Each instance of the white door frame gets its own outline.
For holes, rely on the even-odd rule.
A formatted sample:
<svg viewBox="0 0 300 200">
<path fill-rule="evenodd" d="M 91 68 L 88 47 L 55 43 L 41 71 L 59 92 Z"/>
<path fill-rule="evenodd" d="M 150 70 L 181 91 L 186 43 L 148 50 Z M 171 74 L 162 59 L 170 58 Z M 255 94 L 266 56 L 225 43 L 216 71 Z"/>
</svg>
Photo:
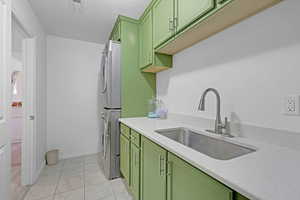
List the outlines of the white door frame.
<svg viewBox="0 0 300 200">
<path fill-rule="evenodd" d="M 36 151 L 37 147 L 36 136 L 36 132 L 37 127 L 35 117 L 36 119 L 36 61 L 37 63 L 36 54 L 36 38 L 29 38 L 23 40 L 23 79 L 24 85 L 23 92 L 23 125 L 22 148 L 22 164 L 21 171 L 22 181 L 22 185 L 30 185 L 34 183 L 37 177 L 36 173 L 38 172 L 37 165 L 37 159 Z"/>
<path fill-rule="evenodd" d="M 10 91 L 9 73 L 11 56 L 11 0 L 0 0 L 0 61 L 0 149 L 1 153 L 0 164 L 0 199 L 10 199 L 10 169 L 11 164 L 10 159 L 11 150 L 10 145 L 10 136 L 8 132 L 8 114 Z"/>
</svg>

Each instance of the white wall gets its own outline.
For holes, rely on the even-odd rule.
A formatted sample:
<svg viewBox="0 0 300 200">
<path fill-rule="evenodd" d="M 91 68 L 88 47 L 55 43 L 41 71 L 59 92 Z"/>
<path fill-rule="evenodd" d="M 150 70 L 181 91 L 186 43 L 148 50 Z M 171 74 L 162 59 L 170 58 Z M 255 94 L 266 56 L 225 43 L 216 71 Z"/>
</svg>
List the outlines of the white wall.
<svg viewBox="0 0 300 200">
<path fill-rule="evenodd" d="M 95 153 L 99 152 L 99 131 L 100 127 L 98 97 L 98 73 L 100 66 L 103 45 L 75 40 L 68 39 L 52 36 L 48 36 L 47 41 L 47 121 L 47 133 L 48 149 L 59 149 L 63 158 L 71 157 Z"/>
<path fill-rule="evenodd" d="M 14 58 L 16 57 L 12 57 L 11 62 L 11 69 L 12 73 L 14 71 L 23 71 L 23 65 L 20 59 Z"/>
<path fill-rule="evenodd" d="M 286 116 L 282 114 L 284 96 L 291 94 L 300 94 L 300 23 L 299 16 L 300 0 L 287 0 L 222 32 L 174 56 L 174 67 L 170 70 L 158 74 L 157 81 L 157 92 L 159 97 L 163 99 L 168 106 L 170 112 L 211 118 L 215 118 L 215 100 L 212 95 L 208 96 L 206 112 L 198 113 L 197 108 L 201 94 L 207 87 L 216 87 L 221 94 L 222 102 L 222 116 L 232 116 L 239 119 L 243 123 L 272 128 L 300 132 L 300 117 Z"/>
<path fill-rule="evenodd" d="M 35 166 L 34 165 L 36 176 L 44 163 L 44 157 L 46 149 L 46 41 L 45 34 L 43 28 L 40 24 L 38 19 L 32 9 L 28 1 L 26 0 L 12 0 L 12 7 L 15 18 L 16 18 L 30 36 L 36 37 L 37 41 L 37 94 L 36 122 L 37 126 L 37 139 L 36 137 L 37 145 L 36 150 L 37 162 Z"/>
</svg>

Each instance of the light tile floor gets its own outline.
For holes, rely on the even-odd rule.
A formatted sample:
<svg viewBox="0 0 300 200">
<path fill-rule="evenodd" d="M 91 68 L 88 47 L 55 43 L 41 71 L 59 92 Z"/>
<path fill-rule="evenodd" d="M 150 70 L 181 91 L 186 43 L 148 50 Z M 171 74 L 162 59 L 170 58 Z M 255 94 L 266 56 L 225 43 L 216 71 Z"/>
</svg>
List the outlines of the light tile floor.
<svg viewBox="0 0 300 200">
<path fill-rule="evenodd" d="M 23 199 L 27 192 L 29 188 L 26 186 L 22 186 L 21 183 L 21 165 L 12 167 L 11 176 L 11 200 L 19 200 Z"/>
<path fill-rule="evenodd" d="M 127 190 L 121 178 L 109 181 L 105 177 L 100 166 L 102 164 L 99 155 L 88 155 L 90 156 L 79 157 L 60 161 L 56 166 L 46 166 L 36 183 L 30 189 L 25 198 L 25 200 L 132 200 L 131 196 L 127 191 Z"/>
</svg>

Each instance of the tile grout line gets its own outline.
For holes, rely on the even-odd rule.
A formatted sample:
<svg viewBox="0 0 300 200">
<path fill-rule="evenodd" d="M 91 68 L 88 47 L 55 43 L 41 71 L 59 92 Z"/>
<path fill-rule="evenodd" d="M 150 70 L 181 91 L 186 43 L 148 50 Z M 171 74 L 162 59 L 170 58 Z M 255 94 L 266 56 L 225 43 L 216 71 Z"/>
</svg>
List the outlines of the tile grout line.
<svg viewBox="0 0 300 200">
<path fill-rule="evenodd" d="M 58 191 L 59 191 L 59 186 L 62 179 L 64 175 L 64 167 L 67 167 L 67 160 L 64 159 L 59 162 L 61 162 L 59 167 L 56 170 L 57 180 L 54 182 L 55 186 L 53 192 L 48 198 L 51 198 L 51 200 L 55 200 L 56 196 L 60 194 Z M 90 163 L 89 158 L 86 157 L 85 156 L 81 162 L 76 164 L 77 165 L 81 164 L 82 163 L 83 165 L 81 169 L 82 171 L 83 195 L 83 199 L 81 200 L 85 200 L 87 197 L 86 193 L 88 185 L 86 184 L 87 172 L 87 167 L 88 167 Z M 96 157 L 96 163 L 100 170 L 102 162 L 99 163 L 98 157 Z M 118 199 L 115 193 L 113 191 L 113 200 L 117 200 Z M 112 187 L 112 184 L 109 184 L 110 187 Z M 92 163 L 94 163 L 93 161 Z M 63 191 L 62 193 L 64 193 Z"/>
<path fill-rule="evenodd" d="M 83 186 L 84 184 L 83 189 L 83 200 L 85 200 L 85 195 L 86 185 L 85 181 L 86 183 L 85 179 L 86 175 L 85 173 L 86 165 L 86 157 L 84 157 L 84 161 L 83 172 Z"/>
<path fill-rule="evenodd" d="M 53 200 L 55 200 L 56 193 L 59 185 L 59 183 L 62 177 L 63 169 L 63 168 L 65 164 L 65 160 L 64 160 L 62 165 L 59 170 L 59 177 L 57 182 L 56 185 L 55 189 L 54 194 L 52 197 Z"/>
<path fill-rule="evenodd" d="M 88 196 L 86 195 L 87 189 L 88 186 L 86 182 L 87 176 L 88 175 L 87 170 L 90 164 L 92 165 L 96 164 L 99 168 L 100 172 L 103 164 L 103 159 L 102 161 L 101 157 L 95 157 L 96 161 L 94 164 L 94 160 L 93 158 L 91 164 L 90 161 L 88 157 L 84 157 L 82 161 L 79 163 L 75 162 L 77 166 L 78 165 L 82 163 L 83 165 L 81 169 L 82 171 L 83 196 L 83 200 L 87 199 Z M 64 175 L 64 167 L 67 167 L 68 162 L 64 159 L 63 159 L 60 164 L 60 167 L 57 168 L 55 172 L 56 172 L 57 178 L 54 183 L 55 185 L 54 190 L 51 196 L 47 197 L 50 198 L 51 200 L 55 200 L 55 198 L 61 193 L 57 192 L 59 191 L 59 185 Z M 110 199 L 113 200 L 117 200 L 119 199 L 114 189 L 113 191 L 114 184 L 113 186 L 112 182 L 108 181 L 108 185 L 112 191 L 112 194 L 111 199 L 109 196 L 105 197 L 103 197 L 103 200 L 106 199 L 106 200 Z M 92 170 L 94 169 L 92 166 Z"/>
</svg>

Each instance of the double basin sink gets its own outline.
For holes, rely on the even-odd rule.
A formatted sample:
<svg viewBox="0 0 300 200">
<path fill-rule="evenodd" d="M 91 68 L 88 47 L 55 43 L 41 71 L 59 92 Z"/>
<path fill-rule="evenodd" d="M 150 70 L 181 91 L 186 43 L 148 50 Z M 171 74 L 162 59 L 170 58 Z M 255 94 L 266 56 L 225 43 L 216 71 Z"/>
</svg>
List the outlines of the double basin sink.
<svg viewBox="0 0 300 200">
<path fill-rule="evenodd" d="M 206 155 L 219 160 L 228 160 L 242 156 L 256 151 L 255 149 L 250 148 L 236 144 L 226 141 L 221 138 L 220 139 L 202 134 L 196 132 L 186 128 L 173 128 L 171 129 L 166 129 L 156 130 L 157 133 L 177 142 L 182 144 L 195 150 Z"/>
</svg>

